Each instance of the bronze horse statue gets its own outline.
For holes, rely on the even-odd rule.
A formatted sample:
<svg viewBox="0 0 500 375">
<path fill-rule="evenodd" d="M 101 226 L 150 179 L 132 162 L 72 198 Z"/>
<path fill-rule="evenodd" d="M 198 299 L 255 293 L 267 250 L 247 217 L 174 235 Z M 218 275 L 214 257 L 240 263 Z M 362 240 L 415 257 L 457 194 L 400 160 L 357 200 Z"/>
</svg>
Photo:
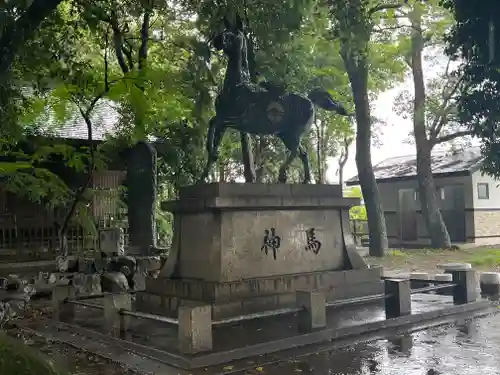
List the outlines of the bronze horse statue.
<svg viewBox="0 0 500 375">
<path fill-rule="evenodd" d="M 218 50 L 222 50 L 227 57 L 228 61 L 223 87 L 215 102 L 216 115 L 210 119 L 206 146 L 208 153 L 208 159 L 200 181 L 206 180 L 213 164 L 218 159 L 218 151 L 223 135 L 229 127 L 244 133 L 267 135 L 274 135 L 280 138 L 289 151 L 289 155 L 279 170 L 279 183 L 286 183 L 287 177 L 287 169 L 297 156 L 301 159 L 304 170 L 304 178 L 303 183 L 311 183 L 309 156 L 301 143 L 302 136 L 309 131 L 315 119 L 315 105 L 329 111 L 334 111 L 343 116 L 351 116 L 341 104 L 336 102 L 326 90 L 320 89 L 313 89 L 306 97 L 293 93 L 288 93 L 273 86 L 268 83 L 264 86 L 251 83 L 248 65 L 247 52 L 247 43 L 241 18 L 237 16 L 234 25 L 224 16 L 224 30 L 212 38 L 213 46 Z"/>
</svg>

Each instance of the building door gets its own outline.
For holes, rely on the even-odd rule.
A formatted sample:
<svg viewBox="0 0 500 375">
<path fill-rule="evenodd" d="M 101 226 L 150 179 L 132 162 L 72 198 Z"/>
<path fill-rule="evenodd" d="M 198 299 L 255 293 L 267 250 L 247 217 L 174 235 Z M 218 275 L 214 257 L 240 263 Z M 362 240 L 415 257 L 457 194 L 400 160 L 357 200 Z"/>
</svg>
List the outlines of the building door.
<svg viewBox="0 0 500 375">
<path fill-rule="evenodd" d="M 461 243 L 467 242 L 466 241 L 465 206 L 463 185 L 451 185 L 443 187 L 441 192 L 438 191 L 438 195 L 441 199 L 442 215 L 452 242 Z"/>
<path fill-rule="evenodd" d="M 414 241 L 418 240 L 417 217 L 415 199 L 415 189 L 401 189 L 398 191 L 399 199 L 400 230 L 400 236 L 402 241 Z"/>
</svg>

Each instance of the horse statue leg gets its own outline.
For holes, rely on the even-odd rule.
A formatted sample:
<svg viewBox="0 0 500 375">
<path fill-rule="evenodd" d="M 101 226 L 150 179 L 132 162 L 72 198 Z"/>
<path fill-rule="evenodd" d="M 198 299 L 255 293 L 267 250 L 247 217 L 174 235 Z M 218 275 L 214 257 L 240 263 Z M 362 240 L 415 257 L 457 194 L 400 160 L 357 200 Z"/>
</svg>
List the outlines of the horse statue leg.
<svg viewBox="0 0 500 375">
<path fill-rule="evenodd" d="M 211 168 L 218 158 L 218 153 L 220 144 L 223 136 L 226 130 L 226 125 L 222 122 L 217 119 L 217 117 L 212 117 L 209 122 L 209 127 L 206 146 L 208 155 L 206 164 L 198 183 L 202 183 L 206 181 Z"/>
<path fill-rule="evenodd" d="M 298 149 L 298 155 L 302 162 L 304 170 L 304 178 L 303 183 L 306 184 L 312 183 L 311 182 L 310 163 L 308 154 L 304 146 L 303 145 L 299 144 Z"/>
<path fill-rule="evenodd" d="M 306 150 L 300 143 L 301 135 L 293 134 L 280 134 L 279 137 L 283 142 L 285 146 L 289 150 L 290 154 L 280 168 L 279 173 L 279 177 L 278 179 L 279 183 L 286 183 L 287 177 L 287 170 L 294 159 L 298 156 L 301 160 L 303 165 L 304 171 L 304 178 L 303 183 L 308 185 L 311 181 L 311 176 L 309 158 Z"/>
<path fill-rule="evenodd" d="M 240 132 L 241 143 L 242 149 L 242 159 L 244 167 L 244 172 L 245 182 L 250 183 L 255 182 L 256 178 L 253 154 L 251 146 L 251 140 L 249 134 L 247 133 Z"/>
</svg>

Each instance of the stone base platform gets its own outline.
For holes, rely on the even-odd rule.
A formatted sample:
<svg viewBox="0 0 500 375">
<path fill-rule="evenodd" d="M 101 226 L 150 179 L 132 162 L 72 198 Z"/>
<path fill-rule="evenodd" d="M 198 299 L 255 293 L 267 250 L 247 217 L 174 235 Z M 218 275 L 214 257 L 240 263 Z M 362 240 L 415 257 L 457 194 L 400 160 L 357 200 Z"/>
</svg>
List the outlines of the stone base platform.
<svg viewBox="0 0 500 375">
<path fill-rule="evenodd" d="M 293 275 L 273 276 L 265 278 L 257 278 L 231 282 L 214 282 L 186 279 L 146 278 L 146 291 L 137 293 L 136 298 L 136 308 L 140 311 L 173 317 L 177 317 L 177 313 L 179 306 L 185 303 L 199 303 L 212 305 L 212 319 L 216 320 L 233 317 L 238 315 L 254 313 L 288 307 L 296 307 L 295 292 L 299 290 L 314 290 L 324 292 L 328 301 L 368 296 L 384 292 L 384 285 L 381 279 L 382 268 L 363 268 L 365 269 L 338 271 L 324 271 Z"/>
</svg>

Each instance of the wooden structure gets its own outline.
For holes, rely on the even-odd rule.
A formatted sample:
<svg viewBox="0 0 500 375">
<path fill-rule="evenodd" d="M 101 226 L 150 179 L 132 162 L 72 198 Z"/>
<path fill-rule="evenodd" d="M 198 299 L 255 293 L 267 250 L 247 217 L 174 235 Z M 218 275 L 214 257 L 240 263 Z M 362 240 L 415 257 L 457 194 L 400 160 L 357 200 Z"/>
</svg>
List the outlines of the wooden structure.
<svg viewBox="0 0 500 375">
<path fill-rule="evenodd" d="M 54 249 L 59 248 L 58 232 L 55 223 L 61 223 L 67 212 L 56 212 L 36 203 L 6 191 L 0 181 L 0 260 L 31 260 L 35 258 L 52 258 Z M 122 155 L 108 164 L 108 170 L 102 170 L 95 173 L 89 187 L 95 191 L 89 204 L 97 229 L 118 225 L 123 227 L 126 234 L 126 213 L 121 211 L 118 204 L 119 192 L 118 188 L 123 184 L 126 174 L 126 168 Z M 79 117 L 75 117 L 66 125 L 46 134 L 31 137 L 24 146 L 33 151 L 40 147 L 39 143 L 59 143 L 69 144 L 75 147 L 88 146 L 86 125 Z M 98 238 L 76 223 L 71 223 L 67 233 L 69 249 L 71 253 L 80 253 L 96 249 Z M 113 124 L 116 120 L 109 111 L 105 105 L 96 115 L 93 142 L 94 146 L 103 142 L 105 135 L 113 130 Z M 64 159 L 53 163 L 50 168 L 74 188 L 80 186 L 86 177 L 67 170 Z"/>
</svg>

